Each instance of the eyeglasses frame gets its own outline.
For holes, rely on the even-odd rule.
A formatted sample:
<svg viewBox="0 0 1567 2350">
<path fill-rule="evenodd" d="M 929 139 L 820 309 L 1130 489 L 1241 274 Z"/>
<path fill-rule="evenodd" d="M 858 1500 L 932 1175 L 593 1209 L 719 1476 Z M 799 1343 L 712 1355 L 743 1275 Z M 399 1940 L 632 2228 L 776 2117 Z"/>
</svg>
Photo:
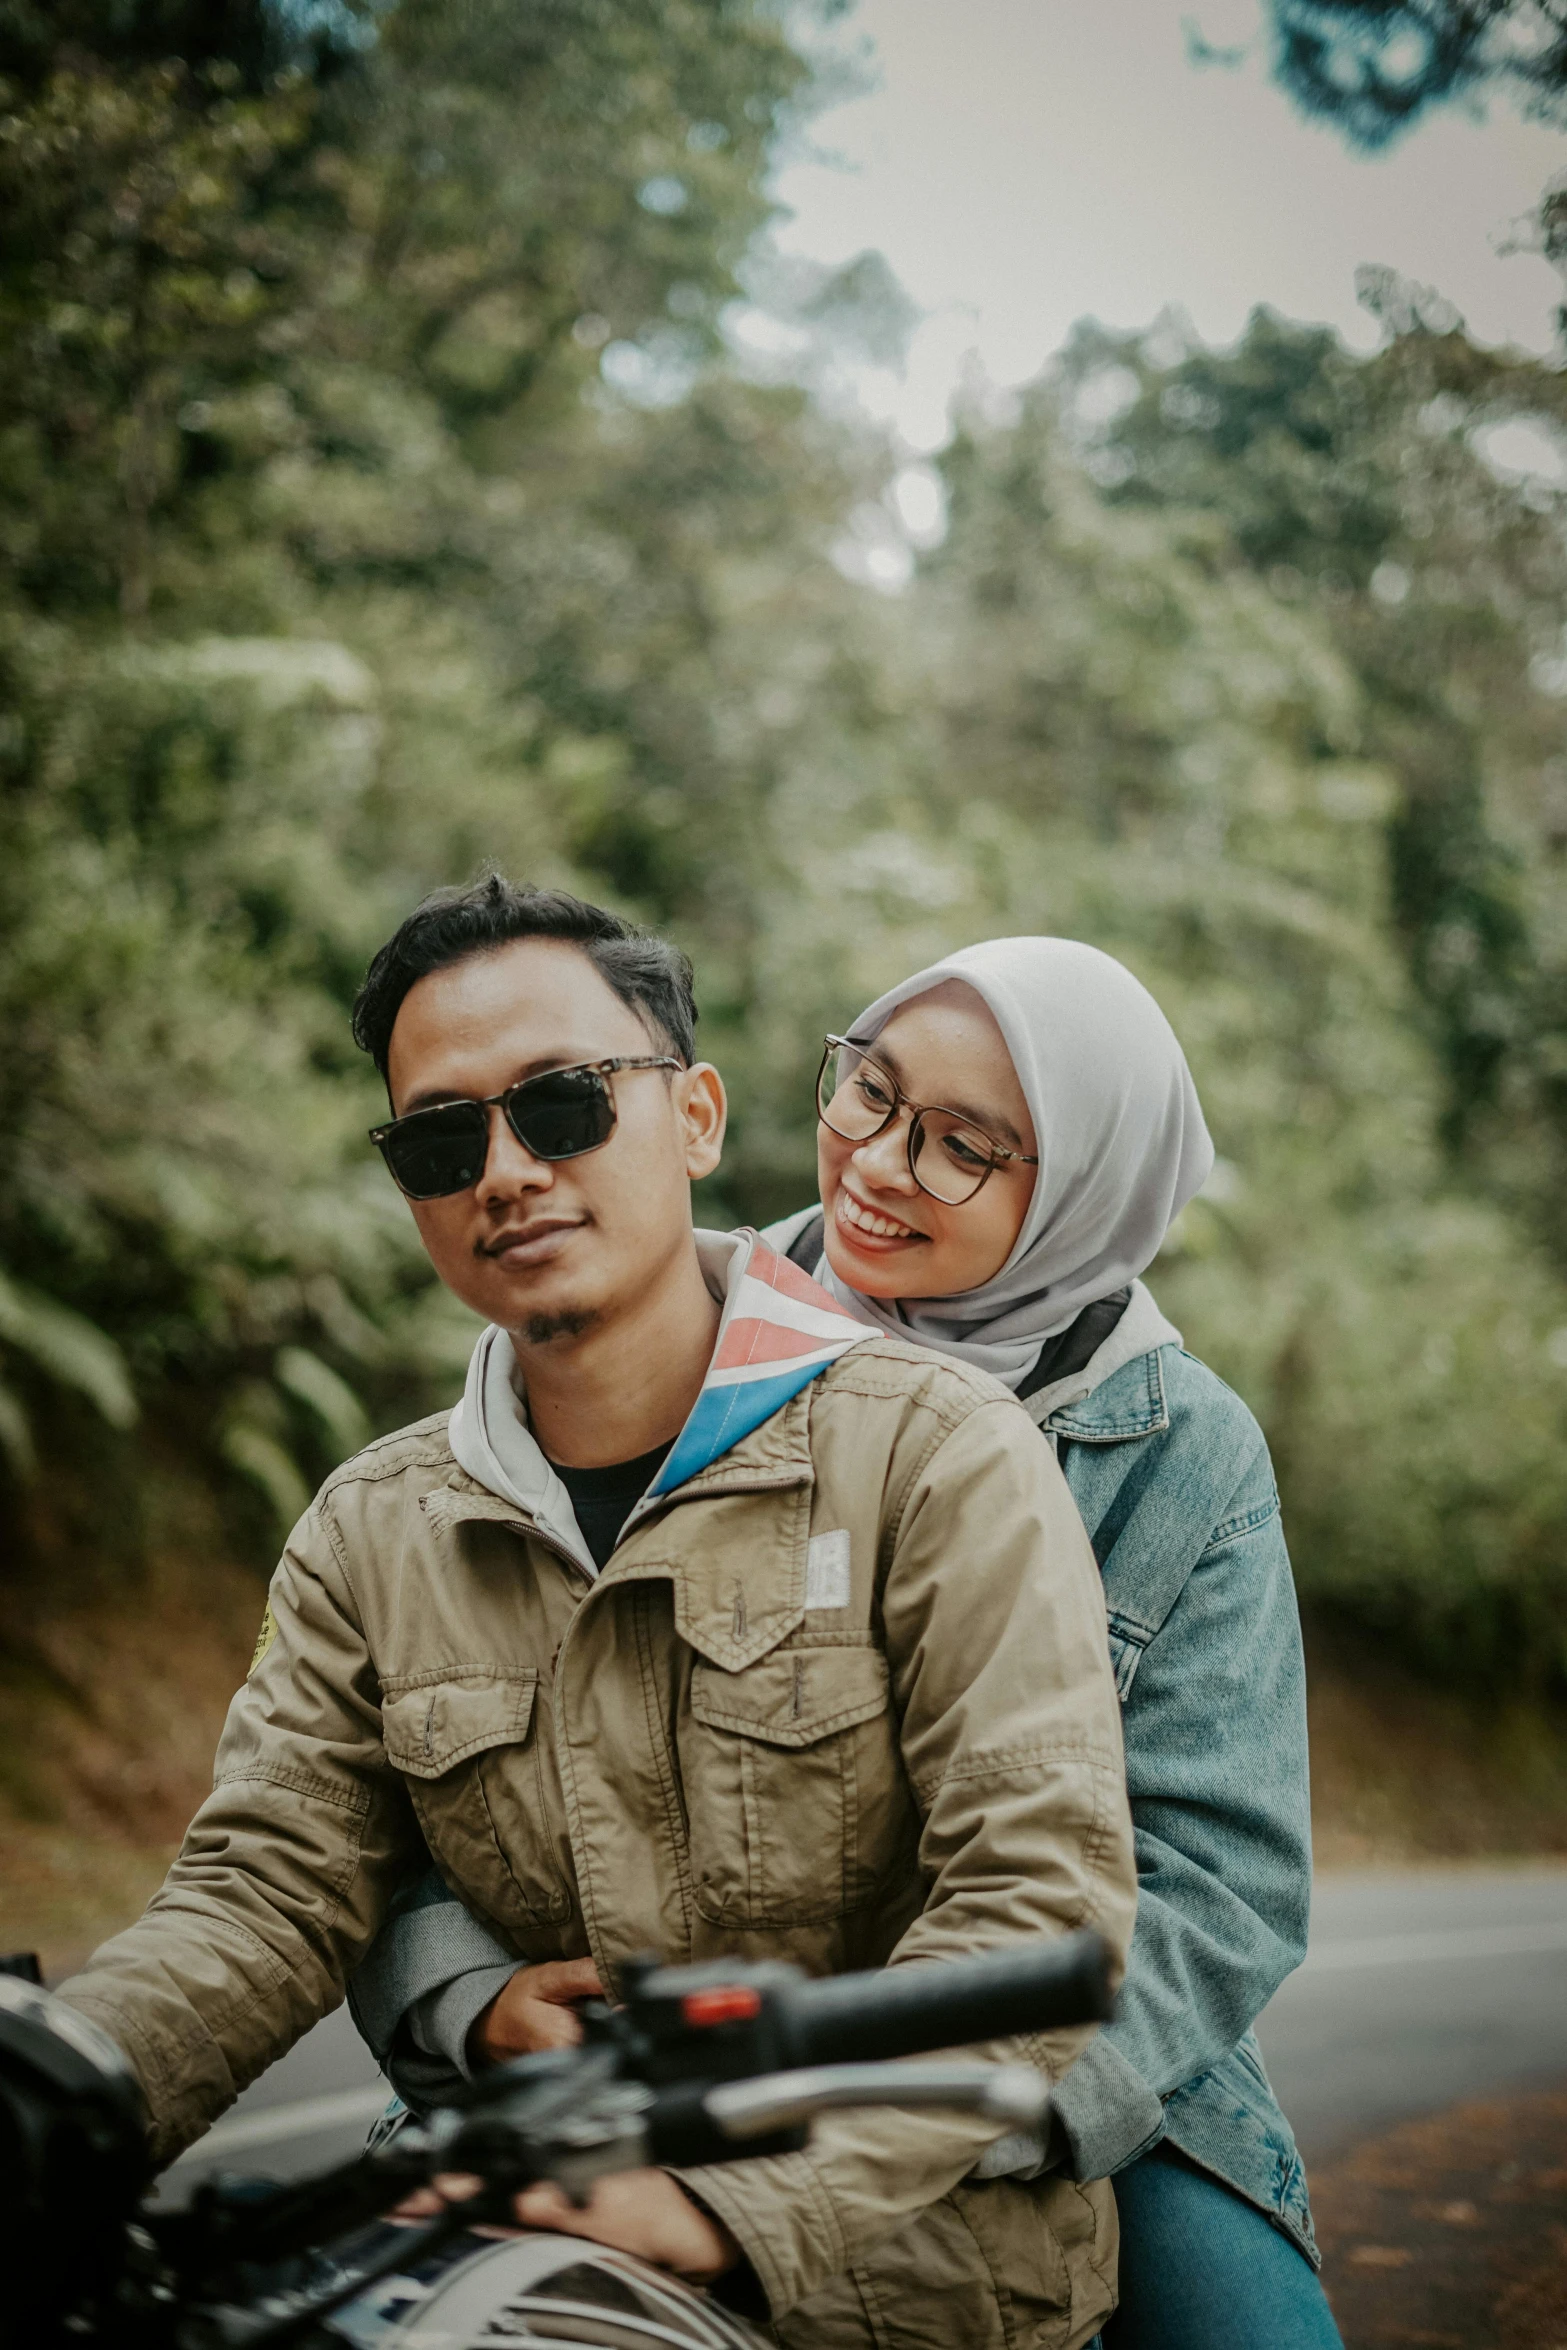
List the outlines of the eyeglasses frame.
<svg viewBox="0 0 1567 2350">
<path fill-rule="evenodd" d="M 906 1146 L 910 1175 L 920 1190 L 943 1206 L 962 1206 L 974 1200 L 1002 1161 L 1013 1160 L 1038 1168 L 1038 1157 L 999 1143 L 966 1113 L 941 1104 L 916 1104 L 903 1090 L 890 1070 L 867 1048 L 853 1039 L 827 1034 L 816 1080 L 816 1094 L 819 1121 L 839 1139 L 863 1145 L 885 1133 L 905 1108 L 910 1114 Z M 919 1177 L 914 1141 L 922 1119 L 930 1111 L 956 1119 L 984 1139 L 993 1155 L 972 1191 L 960 1201 L 946 1201 Z M 855 1050 L 863 1062 L 869 1060 L 893 1092 L 894 1102 L 886 1117 L 869 1134 L 857 1137 L 842 1134 L 827 1118 L 821 1106 L 822 1083 L 832 1054 L 841 1049 Z"/>
<path fill-rule="evenodd" d="M 539 1071 L 488 1097 L 454 1096 L 368 1129 L 368 1139 L 381 1152 L 395 1183 L 398 1179 L 385 1155 L 384 1144 L 394 1131 L 420 1119 L 457 1106 L 501 1107 L 513 1138 L 542 1164 L 564 1164 L 567 1159 L 589 1155 L 608 1144 L 618 1126 L 618 1107 L 611 1086 L 604 1086 L 611 1110 L 611 1126 L 603 1141 L 553 1160 L 541 1157 L 518 1132 L 506 1106 L 511 1098 L 542 1079 L 591 1074 L 607 1079 L 620 1071 L 659 1068 L 682 1070 L 686 1064 L 673 1056 L 620 1056 Z M 474 1184 L 457 1187 L 455 1191 L 422 1195 L 430 1199 L 455 1197 L 460 1190 L 475 1188 L 488 1162 L 490 1137 L 487 1132 L 485 1156 Z"/>
</svg>

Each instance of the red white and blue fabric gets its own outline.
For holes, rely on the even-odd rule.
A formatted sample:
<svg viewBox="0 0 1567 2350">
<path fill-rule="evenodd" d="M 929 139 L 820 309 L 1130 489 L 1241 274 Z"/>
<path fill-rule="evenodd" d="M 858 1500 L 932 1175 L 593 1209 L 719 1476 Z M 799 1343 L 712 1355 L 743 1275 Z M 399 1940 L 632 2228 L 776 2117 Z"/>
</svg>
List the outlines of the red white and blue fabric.
<svg viewBox="0 0 1567 2350">
<path fill-rule="evenodd" d="M 838 1306 L 816 1282 L 750 1232 L 734 1236 L 749 1243 L 749 1254 L 732 1267 L 715 1349 L 704 1384 L 680 1434 L 649 1491 L 649 1499 L 670 1493 L 722 1457 L 850 1348 L 877 1335 Z"/>
</svg>

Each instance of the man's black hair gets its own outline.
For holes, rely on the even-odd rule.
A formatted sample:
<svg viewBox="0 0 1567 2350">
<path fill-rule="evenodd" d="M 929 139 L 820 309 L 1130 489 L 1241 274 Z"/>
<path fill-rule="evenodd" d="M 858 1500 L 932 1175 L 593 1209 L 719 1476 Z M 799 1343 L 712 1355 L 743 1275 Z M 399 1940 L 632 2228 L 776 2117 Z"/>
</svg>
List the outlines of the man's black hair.
<svg viewBox="0 0 1567 2350">
<path fill-rule="evenodd" d="M 658 1044 L 688 1064 L 695 1058 L 695 1010 L 692 964 L 682 951 L 615 914 L 564 891 L 516 884 L 493 872 L 471 885 L 435 891 L 420 903 L 373 958 L 352 1009 L 353 1036 L 386 1078 L 394 1021 L 409 990 L 428 974 L 525 938 L 557 939 L 580 948 L 616 995 L 636 1012 Z"/>
</svg>

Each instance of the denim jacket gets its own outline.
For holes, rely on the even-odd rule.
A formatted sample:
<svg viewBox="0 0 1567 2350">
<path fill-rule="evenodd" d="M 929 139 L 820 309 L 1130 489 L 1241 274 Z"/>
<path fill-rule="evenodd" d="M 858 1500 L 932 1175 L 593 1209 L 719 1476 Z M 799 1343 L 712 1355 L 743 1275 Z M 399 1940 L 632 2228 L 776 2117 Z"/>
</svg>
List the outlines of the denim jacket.
<svg viewBox="0 0 1567 2350">
<path fill-rule="evenodd" d="M 1054 1446 L 1094 1547 L 1104 1582 L 1110 1645 L 1122 1707 L 1139 1887 L 1136 1929 L 1116 2021 L 1097 2034 L 1053 2096 L 1070 2175 L 1090 2180 L 1122 2169 L 1164 2140 L 1255 2205 L 1317 2261 L 1303 2168 L 1250 2026 L 1306 1950 L 1310 1885 L 1310 1836 L 1303 1658 L 1293 1585 L 1266 1440 L 1245 1404 L 1190 1354 L 1140 1282 L 1120 1322 L 1082 1371 L 1046 1387 L 1024 1403 Z M 461 2065 L 468 2026 L 516 1965 L 432 1875 L 406 1889 L 349 1989 L 358 2025 L 402 2093 L 421 2104 Z"/>
<path fill-rule="evenodd" d="M 1055 2092 L 1077 2177 L 1114 2173 L 1164 2139 L 1260 2208 L 1317 2262 L 1303 2166 L 1264 2069 L 1251 2024 L 1306 1951 L 1310 1888 L 1310 1828 L 1303 1656 L 1294 1590 L 1267 1445 L 1249 1409 L 1203 1364 L 1169 1341 L 1125 1361 L 1078 1396 L 1032 1398 L 1090 1534 L 1104 1582 L 1111 1649 L 1121 1698 L 1139 1885 L 1136 1936 L 1115 2022 L 1097 2035 Z"/>
</svg>

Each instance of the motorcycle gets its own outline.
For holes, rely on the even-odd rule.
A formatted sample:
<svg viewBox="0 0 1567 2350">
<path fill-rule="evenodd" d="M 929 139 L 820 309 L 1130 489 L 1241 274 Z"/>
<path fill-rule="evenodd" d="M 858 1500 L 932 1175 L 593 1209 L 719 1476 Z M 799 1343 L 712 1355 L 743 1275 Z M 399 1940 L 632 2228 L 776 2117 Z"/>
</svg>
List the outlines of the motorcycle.
<svg viewBox="0 0 1567 2350">
<path fill-rule="evenodd" d="M 986 2117 L 1000 2133 L 1041 2128 L 1048 2092 L 1032 2066 L 963 2060 L 910 2061 L 978 2040 L 1108 2018 L 1109 1952 L 1095 1933 L 963 1960 L 812 1981 L 782 1962 L 627 1966 L 621 2006 L 590 2004 L 578 2048 L 522 2057 L 467 2084 L 460 2097 L 384 2137 L 354 2159 L 292 2184 L 227 2176 L 208 2183 L 181 2213 L 150 2208 L 142 2097 L 124 2056 L 101 2031 L 18 1971 L 0 1972 L 0 2336 L 27 2350 L 97 2343 L 118 2350 L 489 2350 L 501 2345 L 592 2344 L 615 2350 L 762 2350 L 764 2335 L 713 2297 L 639 2261 L 574 2237 L 518 2230 L 510 2222 L 514 2194 L 546 2178 L 581 2205 L 598 2177 L 627 2168 L 721 2164 L 803 2149 L 816 2116 L 842 2107 L 947 2108 Z M 477 2193 L 414 2220 L 397 2214 L 414 2190 L 455 2174 L 479 2181 Z"/>
</svg>

